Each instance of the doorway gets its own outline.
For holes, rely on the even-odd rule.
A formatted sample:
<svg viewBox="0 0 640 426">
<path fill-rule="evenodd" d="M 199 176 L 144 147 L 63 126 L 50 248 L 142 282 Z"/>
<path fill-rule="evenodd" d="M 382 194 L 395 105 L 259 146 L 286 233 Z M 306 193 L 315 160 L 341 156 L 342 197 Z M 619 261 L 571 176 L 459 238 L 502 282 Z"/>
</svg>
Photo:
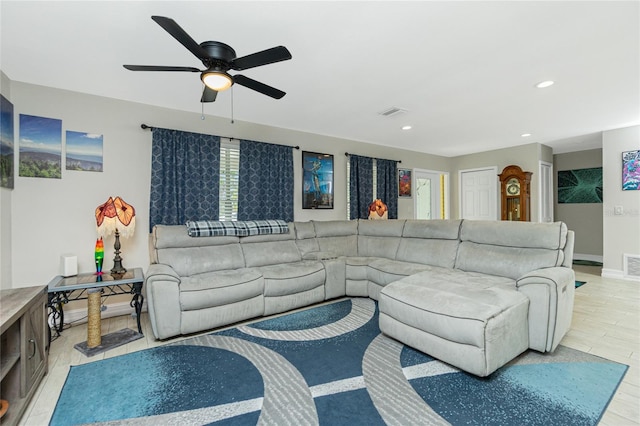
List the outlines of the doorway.
<svg viewBox="0 0 640 426">
<path fill-rule="evenodd" d="M 414 169 L 414 184 L 415 188 L 414 207 L 414 219 L 445 219 L 449 217 L 448 210 L 448 173 L 437 171 Z"/>
</svg>

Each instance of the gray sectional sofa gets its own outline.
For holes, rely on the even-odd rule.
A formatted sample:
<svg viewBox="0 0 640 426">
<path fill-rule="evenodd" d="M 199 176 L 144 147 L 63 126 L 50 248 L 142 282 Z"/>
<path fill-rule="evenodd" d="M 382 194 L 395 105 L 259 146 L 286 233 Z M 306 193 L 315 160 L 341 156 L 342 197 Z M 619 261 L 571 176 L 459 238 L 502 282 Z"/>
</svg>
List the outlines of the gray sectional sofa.
<svg viewBox="0 0 640 426">
<path fill-rule="evenodd" d="M 145 278 L 149 314 L 154 335 L 159 339 L 198 332 L 261 316 L 274 314 L 344 296 L 368 297 L 379 301 L 380 327 L 383 333 L 443 361 L 479 376 L 486 376 L 529 348 L 542 352 L 552 352 L 570 327 L 573 306 L 575 277 L 572 269 L 573 233 L 561 222 L 550 224 L 515 222 L 454 220 L 423 220 L 351 221 L 299 221 L 288 224 L 289 233 L 263 235 L 190 237 L 185 226 L 154 226 L 150 241 L 151 263 Z"/>
</svg>

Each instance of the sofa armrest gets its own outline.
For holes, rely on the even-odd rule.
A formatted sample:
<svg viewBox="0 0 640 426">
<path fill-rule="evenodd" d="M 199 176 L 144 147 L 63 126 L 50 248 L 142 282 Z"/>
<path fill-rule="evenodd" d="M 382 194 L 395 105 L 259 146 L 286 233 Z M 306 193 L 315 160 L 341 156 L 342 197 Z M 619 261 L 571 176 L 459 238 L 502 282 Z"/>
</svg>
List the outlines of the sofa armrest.
<svg viewBox="0 0 640 426">
<path fill-rule="evenodd" d="M 552 267 L 539 269 L 528 273 L 516 280 L 516 288 L 528 297 L 530 301 L 528 320 L 529 320 L 529 347 L 542 352 L 553 351 L 557 346 L 570 327 L 571 323 L 575 289 L 575 274 L 571 268 L 563 267 Z"/>
<path fill-rule="evenodd" d="M 173 281 L 179 284 L 181 281 L 179 276 L 171 266 L 164 264 L 151 264 L 148 269 L 146 276 L 147 284 L 151 281 L 164 280 Z"/>
<path fill-rule="evenodd" d="M 177 273 L 169 265 L 163 264 L 151 264 L 147 272 L 145 279 L 145 286 L 147 297 L 147 302 L 149 317 L 151 323 L 154 336 L 158 339 L 163 339 L 181 334 L 180 292 L 179 287 L 181 280 Z"/>
<path fill-rule="evenodd" d="M 310 252 L 303 255 L 303 260 L 326 260 L 335 259 L 339 257 L 338 253 L 327 251 L 319 251 L 317 252 Z"/>
</svg>

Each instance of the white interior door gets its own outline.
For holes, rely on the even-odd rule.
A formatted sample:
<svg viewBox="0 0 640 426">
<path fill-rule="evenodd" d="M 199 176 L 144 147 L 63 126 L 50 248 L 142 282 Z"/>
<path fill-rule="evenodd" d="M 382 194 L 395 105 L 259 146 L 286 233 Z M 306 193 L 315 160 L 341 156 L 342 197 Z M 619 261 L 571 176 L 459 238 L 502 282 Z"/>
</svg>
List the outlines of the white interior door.
<svg viewBox="0 0 640 426">
<path fill-rule="evenodd" d="M 490 168 L 463 170 L 459 172 L 460 215 L 462 219 L 490 220 L 495 220 L 499 219 L 498 212 L 498 191 L 499 191 L 497 174 L 497 167 Z"/>
<path fill-rule="evenodd" d="M 448 173 L 444 172 L 429 170 L 414 169 L 413 183 L 414 187 L 414 219 L 443 219 L 448 218 L 448 211 L 449 207 L 448 198 Z"/>
<path fill-rule="evenodd" d="M 415 219 L 440 219 L 440 174 L 414 170 L 415 188 Z"/>
</svg>

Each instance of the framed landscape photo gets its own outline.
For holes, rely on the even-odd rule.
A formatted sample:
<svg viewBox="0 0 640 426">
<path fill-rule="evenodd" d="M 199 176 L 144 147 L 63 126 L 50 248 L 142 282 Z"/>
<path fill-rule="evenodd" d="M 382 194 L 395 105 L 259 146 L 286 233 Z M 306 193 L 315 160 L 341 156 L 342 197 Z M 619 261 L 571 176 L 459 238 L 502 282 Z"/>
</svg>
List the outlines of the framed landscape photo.
<svg viewBox="0 0 640 426">
<path fill-rule="evenodd" d="M 622 152 L 622 190 L 640 190 L 640 150 L 633 151 Z"/>
<path fill-rule="evenodd" d="M 43 117 L 20 114 L 19 117 L 20 132 L 19 141 L 19 176 L 24 177 L 31 177 L 50 178 L 61 179 L 61 173 L 62 141 L 62 121 L 58 119 L 47 118 Z"/>
<path fill-rule="evenodd" d="M 14 189 L 14 122 L 13 105 L 4 96 L 0 95 L 0 187 Z"/>
<path fill-rule="evenodd" d="M 66 170 L 103 172 L 103 135 L 88 133 L 66 130 L 66 141 L 65 145 L 66 151 Z"/>
<path fill-rule="evenodd" d="M 334 155 L 303 151 L 302 156 L 303 182 L 303 195 L 302 199 L 303 209 L 333 209 L 334 203 L 333 173 L 334 171 Z"/>
<path fill-rule="evenodd" d="M 412 198 L 412 169 L 398 169 L 398 198 Z"/>
</svg>

